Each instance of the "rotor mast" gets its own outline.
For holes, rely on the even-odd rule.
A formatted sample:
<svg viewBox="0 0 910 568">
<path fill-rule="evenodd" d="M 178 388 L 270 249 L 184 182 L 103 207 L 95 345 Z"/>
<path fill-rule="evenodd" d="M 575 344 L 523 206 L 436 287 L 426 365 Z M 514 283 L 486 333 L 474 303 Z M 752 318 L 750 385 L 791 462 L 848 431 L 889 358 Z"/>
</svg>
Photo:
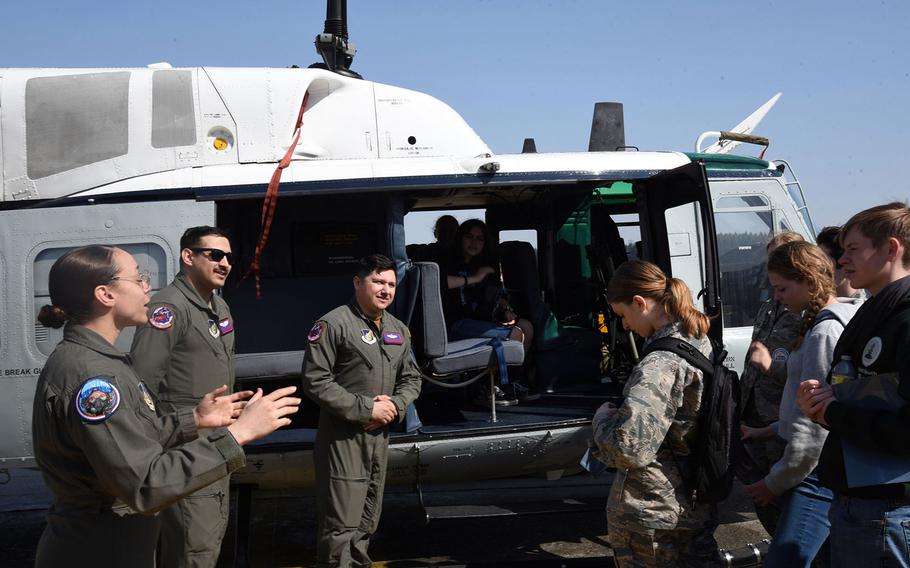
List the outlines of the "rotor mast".
<svg viewBox="0 0 910 568">
<path fill-rule="evenodd" d="M 329 70 L 342 75 L 360 79 L 361 75 L 350 69 L 356 50 L 353 44 L 349 42 L 347 24 L 347 0 L 326 0 L 326 17 L 324 27 L 324 31 L 316 36 L 315 43 L 316 49 L 324 61 L 310 65 L 311 68 L 320 68 Z"/>
</svg>

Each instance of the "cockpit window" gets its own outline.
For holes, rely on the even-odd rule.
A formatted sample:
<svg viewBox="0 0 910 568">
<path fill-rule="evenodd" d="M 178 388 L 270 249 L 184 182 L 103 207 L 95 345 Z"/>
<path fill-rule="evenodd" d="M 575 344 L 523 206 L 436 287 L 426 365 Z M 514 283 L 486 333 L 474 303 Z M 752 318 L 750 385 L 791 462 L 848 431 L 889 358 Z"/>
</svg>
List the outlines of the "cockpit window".
<svg viewBox="0 0 910 568">
<path fill-rule="evenodd" d="M 128 110 L 129 72 L 109 72 L 31 78 L 26 83 L 25 103 L 26 107 L 26 142 L 27 174 L 30 179 L 38 179 L 97 162 L 125 155 L 128 150 Z"/>
</svg>

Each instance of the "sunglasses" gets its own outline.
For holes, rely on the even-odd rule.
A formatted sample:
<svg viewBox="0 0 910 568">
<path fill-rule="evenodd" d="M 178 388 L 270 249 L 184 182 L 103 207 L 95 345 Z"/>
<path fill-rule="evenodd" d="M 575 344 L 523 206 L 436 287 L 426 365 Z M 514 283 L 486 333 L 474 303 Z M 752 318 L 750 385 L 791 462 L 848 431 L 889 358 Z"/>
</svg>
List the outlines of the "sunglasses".
<svg viewBox="0 0 910 568">
<path fill-rule="evenodd" d="M 203 253 L 207 253 L 207 258 L 214 262 L 219 262 L 223 259 L 226 259 L 228 264 L 232 266 L 234 259 L 234 253 L 230 252 L 226 252 L 222 250 L 214 248 L 191 248 L 190 250 L 194 253 L 198 254 Z"/>
</svg>

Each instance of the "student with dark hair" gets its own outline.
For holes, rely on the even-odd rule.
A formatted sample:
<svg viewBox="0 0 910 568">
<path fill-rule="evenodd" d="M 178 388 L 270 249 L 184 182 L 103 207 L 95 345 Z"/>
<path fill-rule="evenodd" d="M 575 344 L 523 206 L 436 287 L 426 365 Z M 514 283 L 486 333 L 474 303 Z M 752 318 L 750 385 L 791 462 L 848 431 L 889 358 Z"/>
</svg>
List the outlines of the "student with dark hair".
<svg viewBox="0 0 910 568">
<path fill-rule="evenodd" d="M 839 298 L 853 298 L 863 300 L 866 298 L 865 290 L 853 288 L 844 273 L 843 268 L 837 261 L 844 254 L 839 241 L 840 239 L 841 228 L 836 226 L 828 226 L 821 230 L 816 238 L 817 245 L 823 250 L 828 257 L 833 267 L 836 290 L 836 293 Z"/>
<path fill-rule="evenodd" d="M 778 422 L 764 428 L 742 427 L 744 439 L 779 436 L 786 444 L 783 454 L 764 478 L 745 487 L 746 492 L 759 504 L 765 505 L 774 500 L 779 501 L 781 513 L 765 562 L 768 567 L 810 566 L 816 556 L 822 565 L 827 566 L 829 553 L 826 543 L 830 526 L 827 516 L 832 498 L 831 490 L 820 486 L 815 470 L 827 433 L 821 426 L 813 423 L 800 411 L 796 402 L 796 393 L 802 381 L 828 374 L 834 347 L 845 326 L 856 312 L 860 303 L 847 300 L 840 302 L 836 299 L 833 272 L 829 259 L 820 247 L 804 242 L 793 242 L 782 245 L 773 251 L 768 260 L 768 275 L 777 300 L 791 312 L 803 314 L 800 334 L 793 343 L 787 366 L 787 381 L 783 392 Z M 773 359 L 768 349 L 759 342 L 755 347 L 759 367 L 766 372 Z"/>
<path fill-rule="evenodd" d="M 383 255 L 374 254 L 363 258 L 353 279 L 354 295 L 350 302 L 331 311 L 316 322 L 308 334 L 302 372 L 304 392 L 321 407 L 314 451 L 317 493 L 317 566 L 371 566 L 368 550 L 370 538 L 377 528 L 381 512 L 388 454 L 389 423 L 403 420 L 408 406 L 420 393 L 421 375 L 411 356 L 410 335 L 406 326 L 386 311 L 394 299 L 396 284 L 395 262 Z"/>
<path fill-rule="evenodd" d="M 494 266 L 498 264 L 492 251 L 492 242 L 484 222 L 478 219 L 470 219 L 460 225 L 456 234 L 452 250 L 440 267 L 444 314 L 451 339 L 488 338 L 493 339 L 521 341 L 526 351 L 531 347 L 533 339 L 533 327 L 529 320 L 518 317 L 504 293 L 499 277 L 499 272 Z M 497 387 L 496 400 L 498 405 L 509 405 L 518 402 Z M 491 397 L 488 390 L 479 392 L 475 400 L 478 404 L 489 405 Z"/>
<path fill-rule="evenodd" d="M 618 567 L 710 566 L 719 564 L 719 554 L 712 534 L 716 523 L 713 505 L 691 503 L 680 467 L 692 458 L 699 432 L 698 418 L 704 388 L 703 373 L 680 356 L 668 351 L 654 351 L 643 357 L 635 367 L 624 388 L 624 401 L 619 408 L 608 402 L 598 410 L 593 419 L 594 437 L 600 460 L 617 470 L 607 503 L 608 540 L 614 552 L 614 559 Z M 613 311 L 622 318 L 624 328 L 646 339 L 646 344 L 663 337 L 673 337 L 683 340 L 708 357 L 712 357 L 712 347 L 707 335 L 710 319 L 694 307 L 690 290 L 682 280 L 668 277 L 655 264 L 635 260 L 620 265 L 609 282 L 607 300 Z"/>
<path fill-rule="evenodd" d="M 242 445 L 259 438 L 290 422 L 286 415 L 296 412 L 300 399 L 287 397 L 295 388 L 281 389 L 267 396 L 247 391 L 224 397 L 225 384 L 206 394 L 197 406 L 159 415 L 154 396 L 131 367 L 129 355 L 118 352 L 113 346 L 123 329 L 146 322 L 149 284 L 148 273 L 140 273 L 133 257 L 119 248 L 95 245 L 69 250 L 53 264 L 48 278 L 52 305 L 43 306 L 38 321 L 49 327 L 65 326 L 63 339 L 48 359 L 38 380 L 33 410 L 33 442 L 36 460 L 54 499 L 39 544 L 35 564 L 39 567 L 69 566 L 79 559 L 87 543 L 104 543 L 101 565 L 153 567 L 161 517 L 156 514 L 182 497 L 212 483 L 244 465 Z"/>
<path fill-rule="evenodd" d="M 208 225 L 188 228 L 181 237 L 180 270 L 170 285 L 157 292 L 150 301 L 148 321 L 135 333 L 131 350 L 135 369 L 157 398 L 162 409 L 167 412 L 188 408 L 198 404 L 203 394 L 219 385 L 226 384 L 230 393 L 234 387 L 234 360 L 235 324 L 226 302 L 215 292 L 223 287 L 232 267 L 233 255 L 230 242 L 222 230 Z M 224 477 L 161 513 L 161 542 L 158 565 L 169 568 L 214 568 L 218 559 L 229 516 L 230 477 Z"/>
<path fill-rule="evenodd" d="M 871 295 L 844 330 L 834 350 L 832 373 L 803 382 L 797 395 L 800 408 L 809 418 L 827 428 L 829 432 L 820 456 L 817 470 L 821 484 L 833 491 L 834 498 L 829 515 L 832 566 L 910 566 L 910 546 L 907 535 L 910 524 L 910 428 L 910 258 L 910 207 L 905 203 L 895 202 L 860 211 L 845 224 L 839 239 L 844 251 L 839 260 L 852 287 L 866 289 Z"/>
<path fill-rule="evenodd" d="M 434 224 L 433 234 L 440 251 L 445 251 L 450 249 L 455 240 L 459 225 L 458 221 L 454 216 L 446 214 L 439 217 Z"/>
</svg>

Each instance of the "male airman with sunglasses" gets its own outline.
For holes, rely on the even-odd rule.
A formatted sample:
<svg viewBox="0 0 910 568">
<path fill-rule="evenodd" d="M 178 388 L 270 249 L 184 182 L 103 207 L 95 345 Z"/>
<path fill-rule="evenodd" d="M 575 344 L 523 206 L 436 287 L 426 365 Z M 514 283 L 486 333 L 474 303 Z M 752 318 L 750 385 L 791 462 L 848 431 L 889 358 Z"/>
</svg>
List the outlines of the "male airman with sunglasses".
<svg viewBox="0 0 910 568">
<path fill-rule="evenodd" d="M 233 257 L 229 240 L 221 230 L 207 226 L 187 228 L 180 241 L 181 269 L 171 284 L 152 296 L 148 309 L 148 322 L 136 331 L 131 350 L 134 368 L 152 391 L 163 413 L 193 408 L 205 393 L 223 385 L 231 392 L 234 386 L 234 323 L 226 302 L 214 291 L 223 287 L 232 267 Z M 161 534 L 158 567 L 214 567 L 217 561 L 229 514 L 229 477 L 225 478 L 180 501 L 161 513 Z"/>
</svg>

